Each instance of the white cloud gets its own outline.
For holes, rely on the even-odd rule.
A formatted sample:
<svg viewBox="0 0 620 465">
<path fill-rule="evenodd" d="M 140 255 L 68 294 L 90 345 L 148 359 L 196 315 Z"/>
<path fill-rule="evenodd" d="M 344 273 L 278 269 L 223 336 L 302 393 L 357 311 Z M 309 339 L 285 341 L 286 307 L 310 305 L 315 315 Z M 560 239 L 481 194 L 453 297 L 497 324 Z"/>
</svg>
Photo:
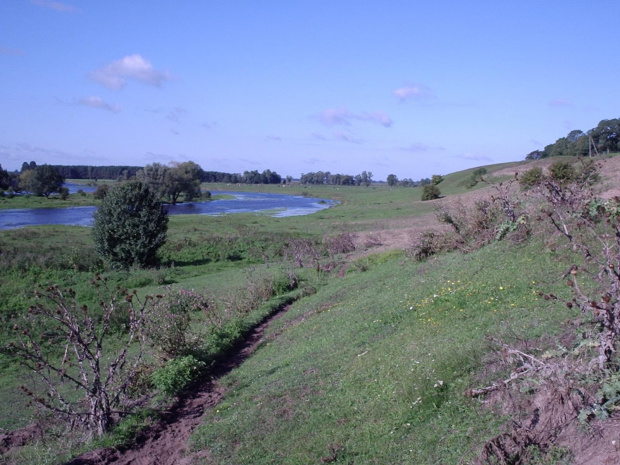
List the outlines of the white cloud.
<svg viewBox="0 0 620 465">
<path fill-rule="evenodd" d="M 95 96 L 91 96 L 80 99 L 78 102 L 79 104 L 95 108 L 97 108 L 109 111 L 116 113 L 120 111 L 120 107 L 117 105 L 111 105 L 105 102 L 102 98 Z"/>
<path fill-rule="evenodd" d="M 418 84 L 416 85 L 412 85 L 399 88 L 393 91 L 393 95 L 400 101 L 412 100 L 419 101 L 435 97 L 433 93 L 429 87 L 423 84 Z"/>
<path fill-rule="evenodd" d="M 48 0 L 31 0 L 31 4 L 50 9 L 60 12 L 67 13 L 72 13 L 78 11 L 75 7 L 58 1 Z"/>
<path fill-rule="evenodd" d="M 323 110 L 318 116 L 319 120 L 326 126 L 340 125 L 349 126 L 352 120 L 365 121 L 381 125 L 385 127 L 390 127 L 392 124 L 392 119 L 385 111 L 377 111 L 370 113 L 366 112 L 356 113 L 350 111 L 344 107 L 339 107 Z"/>
<path fill-rule="evenodd" d="M 89 78 L 109 89 L 115 90 L 119 90 L 125 87 L 129 78 L 133 80 L 157 87 L 161 86 L 164 81 L 172 80 L 168 72 L 156 70 L 150 62 L 138 54 L 133 54 L 113 62 L 96 71 L 89 73 Z"/>
</svg>

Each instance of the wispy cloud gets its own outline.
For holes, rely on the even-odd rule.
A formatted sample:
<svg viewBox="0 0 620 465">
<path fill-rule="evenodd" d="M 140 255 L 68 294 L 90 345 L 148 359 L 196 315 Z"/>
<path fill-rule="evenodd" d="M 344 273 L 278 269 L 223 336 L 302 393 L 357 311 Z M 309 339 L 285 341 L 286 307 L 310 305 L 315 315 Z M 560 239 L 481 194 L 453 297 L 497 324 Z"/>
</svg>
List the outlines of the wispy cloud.
<svg viewBox="0 0 620 465">
<path fill-rule="evenodd" d="M 422 143 L 413 143 L 410 145 L 405 147 L 401 147 L 400 146 L 401 150 L 412 152 L 420 152 L 437 151 L 441 151 L 445 150 L 445 148 L 440 146 L 433 147 Z"/>
<path fill-rule="evenodd" d="M 172 109 L 167 113 L 166 118 L 174 122 L 179 122 L 181 116 L 187 113 L 186 109 L 182 107 L 176 107 Z"/>
<path fill-rule="evenodd" d="M 161 86 L 163 82 L 173 79 L 168 72 L 155 69 L 150 62 L 138 54 L 133 54 L 113 62 L 91 73 L 87 76 L 94 81 L 112 90 L 119 90 L 124 88 L 127 84 L 127 80 L 134 80 L 139 82 L 157 87 Z"/>
<path fill-rule="evenodd" d="M 201 125 L 202 127 L 208 130 L 214 129 L 218 124 L 216 121 L 207 121 Z"/>
<path fill-rule="evenodd" d="M 336 131 L 332 133 L 334 134 L 333 135 L 336 140 L 338 140 L 350 143 L 358 144 L 362 143 L 362 140 L 354 137 L 352 134 L 340 131 Z"/>
<path fill-rule="evenodd" d="M 376 124 L 379 124 L 385 127 L 390 127 L 393 122 L 390 116 L 385 111 L 365 112 L 360 112 L 358 113 L 352 112 L 345 107 L 339 107 L 323 110 L 318 116 L 318 118 L 324 125 L 329 126 L 340 125 L 349 126 L 352 120 L 364 121 Z"/>
<path fill-rule="evenodd" d="M 494 161 L 491 157 L 484 155 L 481 154 L 468 152 L 460 155 L 455 156 L 455 158 L 458 158 L 466 160 L 477 161 Z"/>
<path fill-rule="evenodd" d="M 54 10 L 58 12 L 67 13 L 74 13 L 79 10 L 71 5 L 62 2 L 50 0 L 31 0 L 30 3 L 40 7 L 46 8 Z"/>
<path fill-rule="evenodd" d="M 327 140 L 327 137 L 322 134 L 318 133 L 313 133 L 311 134 L 312 138 L 323 141 Z"/>
<path fill-rule="evenodd" d="M 283 139 L 279 136 L 275 135 L 269 135 L 265 138 L 269 141 L 280 141 Z"/>
<path fill-rule="evenodd" d="M 117 104 L 113 105 L 109 104 L 99 97 L 95 96 L 91 96 L 80 99 L 78 103 L 82 105 L 105 110 L 115 113 L 120 112 L 120 108 Z"/>
<path fill-rule="evenodd" d="M 573 106 L 573 103 L 567 100 L 563 99 L 555 99 L 550 101 L 549 100 L 548 105 L 551 107 L 568 107 Z"/>
<path fill-rule="evenodd" d="M 15 56 L 23 56 L 24 54 L 25 53 L 21 50 L 17 49 L 10 49 L 3 46 L 0 46 L 0 54 L 4 55 Z"/>
<path fill-rule="evenodd" d="M 394 90 L 392 94 L 399 100 L 404 102 L 408 100 L 421 101 L 433 98 L 435 97 L 431 89 L 427 86 L 423 84 L 416 84 L 402 87 Z"/>
</svg>

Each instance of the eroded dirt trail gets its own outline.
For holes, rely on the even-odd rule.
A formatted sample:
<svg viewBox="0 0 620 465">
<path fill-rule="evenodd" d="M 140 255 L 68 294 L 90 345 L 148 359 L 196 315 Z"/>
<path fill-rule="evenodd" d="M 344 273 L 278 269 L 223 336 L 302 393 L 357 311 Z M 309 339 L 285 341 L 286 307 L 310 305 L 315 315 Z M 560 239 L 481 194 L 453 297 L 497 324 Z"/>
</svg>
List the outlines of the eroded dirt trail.
<svg viewBox="0 0 620 465">
<path fill-rule="evenodd" d="M 132 465 L 191 465 L 198 457 L 206 457 L 208 452 L 204 451 L 187 455 L 187 443 L 195 427 L 199 425 L 205 410 L 216 406 L 226 391 L 218 385 L 218 379 L 240 365 L 246 358 L 251 355 L 262 340 L 265 330 L 271 322 L 278 318 L 288 310 L 289 306 L 284 306 L 274 314 L 264 320 L 250 331 L 245 340 L 211 370 L 208 379 L 198 382 L 174 405 L 164 412 L 159 422 L 141 434 L 136 443 L 129 448 L 121 450 L 113 449 L 102 449 L 89 452 L 71 461 L 66 465 L 98 465 L 109 464 Z"/>
</svg>

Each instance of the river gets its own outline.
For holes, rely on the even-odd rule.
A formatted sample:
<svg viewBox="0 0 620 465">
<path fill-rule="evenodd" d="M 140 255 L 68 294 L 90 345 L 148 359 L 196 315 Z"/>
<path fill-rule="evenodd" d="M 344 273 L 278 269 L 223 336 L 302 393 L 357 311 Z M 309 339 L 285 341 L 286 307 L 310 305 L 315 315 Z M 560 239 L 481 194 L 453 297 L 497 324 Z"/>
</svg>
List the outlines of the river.
<svg viewBox="0 0 620 465">
<path fill-rule="evenodd" d="M 170 215 L 193 214 L 198 214 L 215 216 L 238 213 L 254 213 L 263 214 L 273 217 L 282 217 L 308 215 L 333 206 L 338 202 L 328 199 L 321 199 L 283 194 L 237 192 L 231 191 L 211 191 L 212 195 L 223 194 L 234 197 L 229 199 L 223 199 L 200 202 L 183 203 L 165 206 Z M 67 225 L 89 227 L 93 225 L 93 215 L 96 210 L 95 206 L 85 206 L 50 209 L 16 209 L 0 210 L 0 230 L 13 229 L 29 226 L 52 225 Z"/>
</svg>

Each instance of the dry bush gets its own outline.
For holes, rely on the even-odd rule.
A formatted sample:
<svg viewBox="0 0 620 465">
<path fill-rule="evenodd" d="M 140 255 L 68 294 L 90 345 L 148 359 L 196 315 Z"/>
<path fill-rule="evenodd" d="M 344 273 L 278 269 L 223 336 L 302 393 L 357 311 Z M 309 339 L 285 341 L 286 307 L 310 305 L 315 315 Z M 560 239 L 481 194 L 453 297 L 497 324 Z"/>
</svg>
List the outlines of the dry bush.
<svg viewBox="0 0 620 465">
<path fill-rule="evenodd" d="M 42 382 L 46 390 L 45 394 L 23 386 L 24 392 L 38 405 L 53 412 L 73 426 L 81 426 L 91 433 L 101 436 L 111 427 L 114 414 L 124 412 L 128 391 L 142 358 L 143 334 L 145 319 L 152 306 L 152 299 L 148 297 L 143 301 L 125 289 L 110 289 L 104 278 L 97 276 L 91 281 L 98 291 L 100 300 L 98 309 L 92 309 L 78 303 L 73 289 L 62 290 L 57 286 L 50 286 L 36 294 L 39 302 L 29 310 L 22 323 L 13 327 L 17 337 L 3 352 L 18 358 L 22 364 L 34 372 Z M 119 314 L 125 315 L 125 331 L 114 344 L 117 348 L 110 352 L 110 333 Z M 69 392 L 69 387 L 81 394 L 77 399 Z"/>
<path fill-rule="evenodd" d="M 349 232 L 345 231 L 334 235 L 325 235 L 323 238 L 323 245 L 331 257 L 338 254 L 347 253 L 351 252 L 355 250 L 355 236 Z"/>
<path fill-rule="evenodd" d="M 431 229 L 423 232 L 414 238 L 413 243 L 405 251 L 405 253 L 416 261 L 422 261 L 443 251 L 454 249 L 453 242 L 449 234 Z"/>
<path fill-rule="evenodd" d="M 573 296 L 571 300 L 560 299 L 552 293 L 544 296 L 549 299 L 559 300 L 569 307 L 577 306 L 581 311 L 593 319 L 598 328 L 599 355 L 597 363 L 601 370 L 618 368 L 615 356 L 620 336 L 620 198 L 605 200 L 597 198 L 590 183 L 593 176 L 597 176 L 597 172 L 590 167 L 569 182 L 547 176 L 530 192 L 542 201 L 540 218 L 561 238 L 567 246 L 572 265 L 562 277 L 571 288 Z"/>
<path fill-rule="evenodd" d="M 203 313 L 207 315 L 212 313 L 208 300 L 202 295 L 190 290 L 167 288 L 165 295 L 158 299 L 153 306 L 152 310 L 147 316 L 145 323 L 145 334 L 149 343 L 157 352 L 162 359 L 166 360 L 194 353 L 199 347 L 201 338 L 190 329 L 192 318 L 195 313 Z"/>
</svg>

